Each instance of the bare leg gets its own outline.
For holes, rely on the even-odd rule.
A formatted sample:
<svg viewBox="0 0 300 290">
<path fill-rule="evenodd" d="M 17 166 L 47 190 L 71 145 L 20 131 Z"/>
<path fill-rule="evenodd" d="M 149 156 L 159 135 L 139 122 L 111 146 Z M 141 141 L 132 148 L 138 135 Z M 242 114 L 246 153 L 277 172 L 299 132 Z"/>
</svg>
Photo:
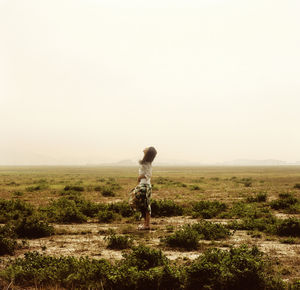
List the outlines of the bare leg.
<svg viewBox="0 0 300 290">
<path fill-rule="evenodd" d="M 144 223 L 145 227 L 146 228 L 150 228 L 150 213 L 148 212 L 146 212 L 145 217 L 145 225 Z"/>
</svg>

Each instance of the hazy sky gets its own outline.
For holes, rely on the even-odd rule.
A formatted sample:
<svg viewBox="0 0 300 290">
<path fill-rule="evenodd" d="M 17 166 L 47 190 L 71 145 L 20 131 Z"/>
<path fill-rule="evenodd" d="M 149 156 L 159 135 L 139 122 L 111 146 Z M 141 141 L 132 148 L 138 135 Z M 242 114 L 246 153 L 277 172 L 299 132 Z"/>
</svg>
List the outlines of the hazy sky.
<svg viewBox="0 0 300 290">
<path fill-rule="evenodd" d="M 198 162 L 217 162 L 239 158 L 264 159 L 272 158 L 290 161 L 300 160 L 300 1 L 296 0 L 169 0 L 18 0 L 0 0 L 0 164 L 76 164 L 97 163 L 139 158 L 144 147 L 152 145 L 159 151 L 157 162 L 176 159 Z"/>
</svg>

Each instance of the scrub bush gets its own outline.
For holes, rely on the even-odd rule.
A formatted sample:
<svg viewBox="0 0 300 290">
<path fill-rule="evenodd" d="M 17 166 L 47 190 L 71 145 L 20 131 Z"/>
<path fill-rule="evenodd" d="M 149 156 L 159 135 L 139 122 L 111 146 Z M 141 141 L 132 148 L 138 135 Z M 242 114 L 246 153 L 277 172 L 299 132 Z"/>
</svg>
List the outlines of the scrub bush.
<svg viewBox="0 0 300 290">
<path fill-rule="evenodd" d="M 114 197 L 116 195 L 113 188 L 110 186 L 103 186 L 100 191 L 101 191 L 102 196 L 107 197 Z"/>
<path fill-rule="evenodd" d="M 166 243 L 168 246 L 178 248 L 182 248 L 188 250 L 196 250 L 198 247 L 198 243 L 200 239 L 200 235 L 199 234 L 194 228 L 189 225 L 187 225 L 182 228 L 178 230 L 177 230 L 172 234 L 162 239 L 161 240 L 161 241 Z"/>
<path fill-rule="evenodd" d="M 15 238 L 15 234 L 13 230 L 10 226 L 6 225 L 0 227 L 0 256 L 8 254 L 9 255 L 13 255 L 15 250 L 18 247 L 17 242 Z"/>
<path fill-rule="evenodd" d="M 223 251 L 219 249 L 209 249 L 189 266 L 186 268 L 186 289 L 231 289 L 235 290 L 240 289 L 254 290 L 263 289 L 284 289 L 284 285 L 282 281 L 278 280 L 269 273 L 270 268 L 270 264 L 263 259 L 263 253 L 259 251 L 256 247 L 248 248 L 245 244 L 237 248 L 231 248 L 230 251 Z"/>
<path fill-rule="evenodd" d="M 19 238 L 38 238 L 48 236 L 54 234 L 54 230 L 53 226 L 49 225 L 47 221 L 41 219 L 41 217 L 34 215 L 27 217 L 23 217 L 16 221 L 14 226 L 15 228 L 15 232 Z"/>
<path fill-rule="evenodd" d="M 266 202 L 267 198 L 267 194 L 263 193 L 259 193 L 255 196 L 247 197 L 246 201 L 251 203 L 254 202 Z"/>
<path fill-rule="evenodd" d="M 43 183 L 38 185 L 26 187 L 26 190 L 30 192 L 38 191 L 48 189 L 49 187 L 50 186 L 45 183 Z"/>
<path fill-rule="evenodd" d="M 161 250 L 157 249 L 153 249 L 144 245 L 138 245 L 140 246 L 133 247 L 131 253 L 124 253 L 123 256 L 125 258 L 121 263 L 121 264 L 126 266 L 127 267 L 135 267 L 139 270 L 147 270 L 154 267 L 162 266 L 166 264 L 168 260 L 167 260 L 166 256 L 164 256 Z"/>
<path fill-rule="evenodd" d="M 17 247 L 17 243 L 15 239 L 8 237 L 2 234 L 0 234 L 0 256 L 5 255 L 13 255 Z"/>
<path fill-rule="evenodd" d="M 107 248 L 114 249 L 122 250 L 123 249 L 130 248 L 133 244 L 133 239 L 127 235 L 115 235 L 117 234 L 113 231 L 110 231 L 109 235 L 104 238 L 108 243 Z"/>
<path fill-rule="evenodd" d="M 200 235 L 200 239 L 211 240 L 215 240 L 224 239 L 230 236 L 231 234 L 228 228 L 222 224 L 214 223 L 207 221 L 202 221 L 190 226 Z"/>
<path fill-rule="evenodd" d="M 22 287 L 31 286 L 35 286 L 39 285 L 42 289 L 46 286 L 55 286 L 59 285 L 66 289 L 74 289 L 74 284 L 77 288 L 84 289 L 89 289 L 93 286 L 93 289 L 107 289 L 105 282 L 105 278 L 109 275 L 112 266 L 106 261 L 104 259 L 96 260 L 92 260 L 87 257 L 81 257 L 78 259 L 72 256 L 66 257 L 53 257 L 44 255 L 37 252 L 26 252 L 23 258 L 18 258 L 1 273 L 1 276 L 8 281 L 14 281 L 14 284 L 21 285 Z"/>
<path fill-rule="evenodd" d="M 193 190 L 197 191 L 195 190 L 201 190 L 201 188 L 197 185 L 190 185 L 190 189 Z"/>
<path fill-rule="evenodd" d="M 225 218 L 246 218 L 244 217 L 254 218 L 267 217 L 271 216 L 271 212 L 270 212 L 269 208 L 268 208 L 264 206 L 259 206 L 256 204 L 241 202 L 235 202 L 231 208 L 226 212 L 221 214 L 220 217 Z"/>
<path fill-rule="evenodd" d="M 227 225 L 229 227 L 236 230 L 243 230 L 260 231 L 268 233 L 274 233 L 274 230 L 278 221 L 275 217 L 271 216 L 269 217 L 264 217 L 260 218 L 248 217 L 243 218 L 239 223 L 235 221 Z"/>
<path fill-rule="evenodd" d="M 34 207 L 28 203 L 23 202 L 25 201 L 17 200 L 8 200 L 0 199 L 0 223 L 6 223 L 11 220 L 16 220 L 21 217 L 24 216 L 28 216 L 32 215 L 34 211 Z"/>
<path fill-rule="evenodd" d="M 252 185 L 252 178 L 243 178 L 239 180 L 238 179 L 238 183 L 240 183 L 244 185 L 246 187 L 251 187 Z"/>
<path fill-rule="evenodd" d="M 91 217 L 95 217 L 99 211 L 107 207 L 106 206 L 105 204 L 98 204 L 85 199 L 79 196 L 70 196 L 69 199 L 74 201 L 76 206 L 81 213 L 86 216 Z"/>
<path fill-rule="evenodd" d="M 192 216 L 195 218 L 200 217 L 208 219 L 218 216 L 221 212 L 224 212 L 227 208 L 226 204 L 222 203 L 218 201 L 200 201 L 196 203 L 195 203 L 192 208 Z"/>
<path fill-rule="evenodd" d="M 44 211 L 50 221 L 60 223 L 82 223 L 87 221 L 87 215 L 83 214 L 82 210 L 74 200 L 66 198 L 67 197 L 62 197 L 57 200 L 58 201 L 54 201 L 48 206 L 39 210 Z"/>
<path fill-rule="evenodd" d="M 157 177 L 159 178 L 155 179 L 155 183 L 159 185 L 162 185 L 168 187 L 187 187 L 187 185 L 179 181 L 174 181 L 170 179 L 162 177 Z"/>
<path fill-rule="evenodd" d="M 179 216 L 183 215 L 183 207 L 177 204 L 172 200 L 162 199 L 164 200 L 152 200 L 151 205 L 151 216 L 154 217 L 173 216 Z"/>
<path fill-rule="evenodd" d="M 123 201 L 121 202 L 111 203 L 107 205 L 107 209 L 119 214 L 124 217 L 128 217 L 133 216 L 134 212 L 130 206 L 128 202 Z"/>
<path fill-rule="evenodd" d="M 64 191 L 71 191 L 82 192 L 84 191 L 84 187 L 76 185 L 67 185 L 64 187 Z"/>
<path fill-rule="evenodd" d="M 98 221 L 101 223 L 110 223 L 118 219 L 120 216 L 113 211 L 111 210 L 106 209 L 102 211 L 99 211 L 98 216 Z"/>
<path fill-rule="evenodd" d="M 276 233 L 281 236 L 287 236 L 300 237 L 300 219 L 292 218 L 287 218 L 289 219 L 280 220 L 277 225 L 276 228 Z"/>
<path fill-rule="evenodd" d="M 250 248 L 244 245 L 227 251 L 216 249 L 210 249 L 194 261 L 186 264 L 174 265 L 165 257 L 161 251 L 141 245 L 133 248 L 131 252 L 123 254 L 123 259 L 114 265 L 103 259 L 98 260 L 85 257 L 77 258 L 70 256 L 53 257 L 33 252 L 25 253 L 24 258 L 17 258 L 0 271 L 0 277 L 5 281 L 14 281 L 14 285 L 24 288 L 30 287 L 41 288 L 92 289 L 165 289 L 221 289 L 225 290 L 252 289 L 263 290 L 261 289 L 275 290 L 285 289 L 282 281 L 274 277 L 270 263 L 265 259 L 263 255 L 256 247 Z M 291 289 L 297 289 L 296 281 Z"/>
<path fill-rule="evenodd" d="M 120 184 L 117 183 L 115 179 L 116 178 L 112 178 L 110 177 L 106 182 L 107 186 L 111 188 L 113 190 L 117 190 L 121 189 L 121 188 Z"/>
<path fill-rule="evenodd" d="M 291 213 L 292 211 L 293 213 L 296 210 L 295 214 L 296 213 L 298 212 L 297 208 L 297 204 L 299 204 L 299 202 L 297 198 L 295 198 L 292 194 L 286 193 L 284 193 L 279 195 L 279 199 L 271 201 L 270 204 L 271 208 L 277 210 L 283 210 Z M 299 208 L 300 210 L 300 207 Z"/>
</svg>

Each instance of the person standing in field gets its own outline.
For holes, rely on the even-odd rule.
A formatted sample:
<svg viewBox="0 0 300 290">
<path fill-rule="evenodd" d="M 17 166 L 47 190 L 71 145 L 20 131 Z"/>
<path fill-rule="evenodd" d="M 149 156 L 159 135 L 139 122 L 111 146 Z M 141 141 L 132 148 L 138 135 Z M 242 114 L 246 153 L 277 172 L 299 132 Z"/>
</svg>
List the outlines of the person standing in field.
<svg viewBox="0 0 300 290">
<path fill-rule="evenodd" d="M 139 225 L 138 228 L 140 230 L 150 230 L 150 223 L 151 209 L 150 200 L 152 192 L 151 182 L 152 170 L 152 163 L 157 153 L 156 149 L 153 147 L 148 147 L 143 150 L 144 154 L 143 159 L 139 161 L 140 166 L 139 168 L 138 185 L 131 191 L 130 202 L 131 206 L 135 209 L 141 212 L 141 215 L 144 220 L 144 224 Z"/>
</svg>

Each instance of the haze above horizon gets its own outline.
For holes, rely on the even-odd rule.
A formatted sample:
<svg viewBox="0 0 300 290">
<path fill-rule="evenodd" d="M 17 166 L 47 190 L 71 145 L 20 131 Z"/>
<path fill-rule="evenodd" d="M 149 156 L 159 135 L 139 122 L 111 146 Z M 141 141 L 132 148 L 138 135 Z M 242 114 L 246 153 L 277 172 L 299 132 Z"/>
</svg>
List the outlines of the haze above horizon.
<svg viewBox="0 0 300 290">
<path fill-rule="evenodd" d="M 193 163 L 213 164 L 237 159 L 262 160 L 271 159 L 295 162 L 300 160 L 300 134 L 298 126 L 300 122 L 300 33 L 300 1 L 258 0 L 251 1 L 223 0 L 159 0 L 147 1 L 127 0 L 64 0 L 42 1 L 37 0 L 17 1 L 0 0 L 0 117 L 0 165 L 41 165 L 96 164 L 141 159 L 143 147 L 154 146 L 159 150 L 156 162 L 180 160 Z"/>
</svg>

